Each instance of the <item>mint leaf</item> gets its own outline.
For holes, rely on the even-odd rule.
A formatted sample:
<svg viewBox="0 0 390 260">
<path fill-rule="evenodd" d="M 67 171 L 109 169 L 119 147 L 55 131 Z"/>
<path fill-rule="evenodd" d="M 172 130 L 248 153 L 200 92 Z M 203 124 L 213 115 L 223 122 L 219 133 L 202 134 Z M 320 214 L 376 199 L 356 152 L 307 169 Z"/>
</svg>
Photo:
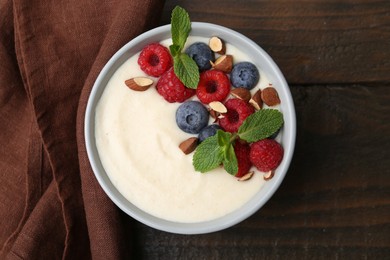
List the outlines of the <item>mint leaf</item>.
<svg viewBox="0 0 390 260">
<path fill-rule="evenodd" d="M 171 28 L 172 40 L 173 44 L 179 46 L 181 50 L 183 48 L 188 36 L 191 29 L 191 24 L 190 20 L 189 15 L 186 11 L 186 10 L 179 6 L 177 6 L 173 9 L 171 17 Z M 174 56 L 176 55 L 171 54 Z"/>
<path fill-rule="evenodd" d="M 275 109 L 262 109 L 247 117 L 243 123 L 238 130 L 238 134 L 240 138 L 248 142 L 255 142 L 259 140 L 267 138 L 273 134 L 282 126 L 283 122 L 283 116 L 281 112 Z"/>
<path fill-rule="evenodd" d="M 217 130 L 217 138 L 219 146 L 223 147 L 229 145 L 230 143 L 230 141 L 232 134 L 228 132 L 225 132 L 221 130 Z"/>
<path fill-rule="evenodd" d="M 225 147 L 224 151 L 224 155 L 223 164 L 224 168 L 229 174 L 234 175 L 238 172 L 238 164 L 237 157 L 236 157 L 232 143 L 230 143 Z"/>
<path fill-rule="evenodd" d="M 199 81 L 199 69 L 195 61 L 186 54 L 182 52 L 190 31 L 191 31 L 191 22 L 188 13 L 182 8 L 177 6 L 172 10 L 171 23 L 172 45 L 169 46 L 172 57 L 173 55 L 174 65 L 174 70 L 175 74 L 179 79 L 187 88 L 196 89 Z"/>
<path fill-rule="evenodd" d="M 173 44 L 169 46 L 170 51 L 172 56 L 174 57 L 180 54 L 181 50 L 180 46 Z"/>
<path fill-rule="evenodd" d="M 234 175 L 237 173 L 238 169 L 238 162 L 234 151 L 233 144 L 232 144 L 236 137 L 236 136 L 228 132 L 225 132 L 221 130 L 218 130 L 216 136 L 217 134 L 217 138 L 218 144 L 221 148 L 223 156 L 223 162 L 222 162 L 225 169 L 228 173 Z"/>
<path fill-rule="evenodd" d="M 233 142 L 237 136 L 230 133 L 218 130 L 216 135 L 210 137 L 204 140 L 197 148 L 193 157 L 193 163 L 195 170 L 202 172 L 206 172 L 216 168 L 217 167 L 222 164 L 227 172 L 232 175 L 235 175 L 238 171 L 238 163 L 237 158 L 234 151 Z"/>
<path fill-rule="evenodd" d="M 208 138 L 203 141 L 197 148 L 193 157 L 193 165 L 196 171 L 199 171 L 203 173 L 209 171 L 218 167 L 222 163 L 223 159 L 223 152 L 221 148 L 218 144 L 217 136 L 215 135 Z"/>
<path fill-rule="evenodd" d="M 199 81 L 199 70 L 194 60 L 190 58 L 187 54 L 183 53 L 180 54 L 174 57 L 174 71 L 176 75 L 185 86 L 192 89 L 196 89 Z"/>
</svg>

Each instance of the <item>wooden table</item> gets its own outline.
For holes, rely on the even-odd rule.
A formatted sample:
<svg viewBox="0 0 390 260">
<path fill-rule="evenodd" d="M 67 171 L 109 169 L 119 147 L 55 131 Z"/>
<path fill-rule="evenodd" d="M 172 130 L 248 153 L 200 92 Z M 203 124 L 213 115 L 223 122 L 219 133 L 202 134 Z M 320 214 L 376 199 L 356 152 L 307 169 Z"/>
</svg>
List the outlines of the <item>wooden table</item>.
<svg viewBox="0 0 390 260">
<path fill-rule="evenodd" d="M 390 1 L 346 0 L 289 1 L 285 0 L 259 1 L 216 0 L 212 1 L 179 1 L 167 0 L 160 24 L 169 24 L 171 11 L 176 4 L 185 8 L 190 14 L 192 21 L 210 22 L 229 27 L 242 33 L 255 41 L 272 56 L 283 72 L 290 86 L 297 112 L 297 140 L 295 154 L 291 166 L 281 187 L 264 207 L 245 221 L 227 230 L 209 234 L 191 236 L 172 234 L 155 230 L 135 221 L 130 222 L 135 233 L 134 245 L 136 258 L 151 259 L 390 259 Z"/>
</svg>

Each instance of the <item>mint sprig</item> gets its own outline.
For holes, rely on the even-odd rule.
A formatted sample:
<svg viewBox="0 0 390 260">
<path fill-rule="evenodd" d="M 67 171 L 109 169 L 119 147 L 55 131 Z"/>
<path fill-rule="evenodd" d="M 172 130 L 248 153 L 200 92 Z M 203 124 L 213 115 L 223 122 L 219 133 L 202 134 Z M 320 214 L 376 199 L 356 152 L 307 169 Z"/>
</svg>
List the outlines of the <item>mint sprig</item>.
<svg viewBox="0 0 390 260">
<path fill-rule="evenodd" d="M 184 53 L 181 53 L 174 57 L 174 71 L 175 73 L 184 85 L 190 88 L 194 89 L 197 87 L 199 80 L 199 70 L 194 60 Z M 193 63 L 195 63 L 195 66 L 193 66 Z"/>
<path fill-rule="evenodd" d="M 267 138 L 273 134 L 282 126 L 283 122 L 283 117 L 281 112 L 275 109 L 264 109 L 256 112 L 247 117 L 246 119 L 240 127 L 238 131 L 238 134 L 240 138 L 248 142 L 255 142 L 259 140 Z"/>
<path fill-rule="evenodd" d="M 230 133 L 219 130 L 217 131 L 216 135 L 210 137 L 203 141 L 196 149 L 193 159 L 193 165 L 196 170 L 203 173 L 214 169 L 222 164 L 227 172 L 232 175 L 236 174 L 238 170 L 238 163 L 233 146 L 235 141 L 239 138 L 248 142 L 249 143 L 258 141 L 267 138 L 276 132 L 283 124 L 283 116 L 280 111 L 273 109 L 262 109 L 247 117 L 246 119 L 240 127 L 237 133 Z"/>
<path fill-rule="evenodd" d="M 232 140 L 233 134 L 219 130 L 218 129 L 216 135 L 210 137 L 203 141 L 197 148 L 195 153 L 193 157 L 193 163 L 195 170 L 203 173 L 212 170 L 216 168 L 222 164 L 227 172 L 233 175 L 238 171 L 238 165 L 236 155 L 235 156 Z"/>
<path fill-rule="evenodd" d="M 223 158 L 222 163 L 226 171 L 230 174 L 234 175 L 238 170 L 238 165 L 236 156 L 234 151 L 233 142 L 235 138 L 233 134 L 219 130 L 218 130 L 216 136 L 217 134 L 218 144 L 222 152 Z"/>
<path fill-rule="evenodd" d="M 190 31 L 191 31 L 191 24 L 189 15 L 184 9 L 179 6 L 177 6 L 173 9 L 171 17 L 171 29 L 172 39 L 173 45 L 177 45 L 181 50 L 184 46 Z"/>
<path fill-rule="evenodd" d="M 191 31 L 191 22 L 188 14 L 184 9 L 177 5 L 172 11 L 171 20 L 171 25 L 172 45 L 169 46 L 169 48 L 173 57 L 174 65 L 174 70 L 175 74 L 183 84 L 187 87 L 192 89 L 196 89 L 199 81 L 199 70 L 197 65 L 194 60 L 190 58 L 187 54 L 182 52 L 190 31 Z"/>
<path fill-rule="evenodd" d="M 229 174 L 234 175 L 238 172 L 238 163 L 237 158 L 235 154 L 233 144 L 231 143 L 229 144 L 222 149 L 224 149 L 223 158 L 223 164 L 224 168 Z"/>
<path fill-rule="evenodd" d="M 203 173 L 212 170 L 216 168 L 220 165 L 223 160 L 223 152 L 221 148 L 218 143 L 217 135 L 215 135 L 208 138 L 201 143 L 197 148 L 195 153 L 193 157 L 193 163 L 195 170 Z"/>
</svg>

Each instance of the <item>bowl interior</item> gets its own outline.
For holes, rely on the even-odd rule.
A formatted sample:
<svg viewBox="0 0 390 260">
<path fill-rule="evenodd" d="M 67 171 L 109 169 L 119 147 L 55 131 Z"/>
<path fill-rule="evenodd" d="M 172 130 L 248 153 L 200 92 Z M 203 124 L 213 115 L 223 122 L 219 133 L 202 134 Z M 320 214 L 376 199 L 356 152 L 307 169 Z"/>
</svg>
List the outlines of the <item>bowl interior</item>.
<svg viewBox="0 0 390 260">
<path fill-rule="evenodd" d="M 281 108 L 284 118 L 284 125 L 282 131 L 282 138 L 281 142 L 284 148 L 284 157 L 273 178 L 265 183 L 261 190 L 248 202 L 239 209 L 223 217 L 210 221 L 195 223 L 180 223 L 169 221 L 155 217 L 139 209 L 122 196 L 111 182 L 104 169 L 100 160 L 95 141 L 95 108 L 109 80 L 113 74 L 124 62 L 143 48 L 146 44 L 163 40 L 170 37 L 170 25 L 162 26 L 149 31 L 137 37 L 124 46 L 110 59 L 101 72 L 96 80 L 89 98 L 85 118 L 85 138 L 87 151 L 90 162 L 95 175 L 99 183 L 105 192 L 116 205 L 126 213 L 141 222 L 156 229 L 174 233 L 187 234 L 197 234 L 213 232 L 227 228 L 236 224 L 250 216 L 264 205 L 275 192 L 284 178 L 291 161 L 295 144 L 296 126 L 296 122 L 295 111 L 290 91 L 285 79 L 277 66 L 268 54 L 250 39 L 232 30 L 214 24 L 193 22 L 192 25 L 191 35 L 207 37 L 217 36 L 249 53 L 255 63 L 267 76 L 277 90 L 281 101 Z"/>
</svg>

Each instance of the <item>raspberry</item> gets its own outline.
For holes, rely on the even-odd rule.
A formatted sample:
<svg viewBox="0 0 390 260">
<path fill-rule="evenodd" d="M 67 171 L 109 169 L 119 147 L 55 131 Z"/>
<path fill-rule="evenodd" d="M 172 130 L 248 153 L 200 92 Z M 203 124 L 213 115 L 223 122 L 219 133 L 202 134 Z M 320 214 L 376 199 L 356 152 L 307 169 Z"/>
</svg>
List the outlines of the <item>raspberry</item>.
<svg viewBox="0 0 390 260">
<path fill-rule="evenodd" d="M 282 160 L 284 152 L 283 147 L 279 143 L 272 139 L 263 139 L 252 144 L 250 148 L 250 159 L 253 165 L 255 165 L 257 169 L 263 172 L 268 172 L 273 170 L 277 168 Z"/>
<path fill-rule="evenodd" d="M 194 89 L 190 89 L 184 86 L 182 82 L 178 79 L 174 72 L 173 67 L 172 68 L 162 75 L 158 81 L 156 87 L 159 94 L 164 97 L 164 99 L 171 103 L 178 102 L 182 103 L 183 102 L 194 95 L 196 91 Z"/>
<path fill-rule="evenodd" d="M 243 122 L 250 114 L 254 113 L 254 108 L 243 100 L 236 98 L 232 99 L 230 99 L 225 102 L 225 106 L 227 109 L 227 113 L 223 114 L 224 117 L 219 120 L 220 125 L 225 131 L 230 132 L 237 132 L 239 128 Z"/>
<path fill-rule="evenodd" d="M 250 151 L 250 146 L 246 143 L 241 143 L 240 141 L 236 141 L 234 145 L 234 149 L 238 162 L 238 171 L 235 176 L 236 177 L 241 177 L 248 173 L 252 165 L 249 155 Z"/>
<path fill-rule="evenodd" d="M 226 74 L 221 71 L 215 70 L 210 70 L 201 73 L 199 83 L 196 92 L 197 96 L 202 103 L 207 104 L 213 101 L 223 101 L 228 95 L 230 91 L 230 82 Z"/>
<path fill-rule="evenodd" d="M 160 44 L 158 43 L 152 43 L 145 46 L 141 52 L 138 59 L 138 63 L 142 71 L 143 71 L 148 75 L 156 77 L 159 77 L 171 67 L 172 67 L 172 58 L 168 49 Z"/>
</svg>

